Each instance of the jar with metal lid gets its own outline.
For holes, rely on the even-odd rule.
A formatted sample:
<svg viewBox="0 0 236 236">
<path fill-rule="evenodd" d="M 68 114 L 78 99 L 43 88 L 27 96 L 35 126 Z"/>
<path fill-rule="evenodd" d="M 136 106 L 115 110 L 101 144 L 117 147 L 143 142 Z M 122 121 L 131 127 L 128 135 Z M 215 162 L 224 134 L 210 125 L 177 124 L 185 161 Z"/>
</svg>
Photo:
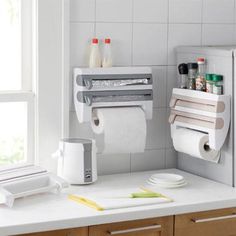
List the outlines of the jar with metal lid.
<svg viewBox="0 0 236 236">
<path fill-rule="evenodd" d="M 206 90 L 206 84 L 205 73 L 206 75 L 205 70 L 205 58 L 201 58 L 203 57 L 197 59 L 198 66 L 198 70 L 196 80 L 196 90 L 205 92 Z"/>
<path fill-rule="evenodd" d="M 179 77 L 178 83 L 178 87 L 183 89 L 187 89 L 188 85 L 188 68 L 187 64 L 183 63 L 182 63 L 178 65 Z"/>
<path fill-rule="evenodd" d="M 222 95 L 223 93 L 223 77 L 222 75 L 218 75 L 214 74 L 213 76 L 212 74 L 213 88 L 213 93 L 218 95 Z"/>
<path fill-rule="evenodd" d="M 213 82 L 212 79 L 213 81 L 212 75 L 213 74 L 206 74 L 206 92 L 209 93 L 213 93 Z"/>
<path fill-rule="evenodd" d="M 196 90 L 196 80 L 197 74 L 198 64 L 196 63 L 188 63 L 188 89 L 195 90 Z"/>
</svg>

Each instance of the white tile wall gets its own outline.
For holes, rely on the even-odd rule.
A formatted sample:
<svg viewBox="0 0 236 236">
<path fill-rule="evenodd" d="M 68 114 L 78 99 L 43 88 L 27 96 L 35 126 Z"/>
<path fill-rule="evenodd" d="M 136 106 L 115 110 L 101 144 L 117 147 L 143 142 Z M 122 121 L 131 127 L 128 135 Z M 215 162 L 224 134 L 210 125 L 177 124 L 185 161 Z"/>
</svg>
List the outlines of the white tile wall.
<svg viewBox="0 0 236 236">
<path fill-rule="evenodd" d="M 177 155 L 176 151 L 172 148 L 168 148 L 167 150 L 166 148 L 165 156 L 166 162 L 165 164 L 166 168 L 175 168 L 177 165 L 177 160 L 176 155 Z"/>
<path fill-rule="evenodd" d="M 160 149 L 156 150 L 147 150 L 143 153 L 131 154 L 131 172 L 140 171 L 155 170 L 160 169 L 164 169 L 165 167 L 165 150 L 163 149 Z"/>
<path fill-rule="evenodd" d="M 154 108 L 153 111 L 153 116 L 152 120 L 148 120 L 147 123 L 147 131 L 146 148 L 149 149 L 160 149 L 165 147 L 166 131 L 166 108 L 157 108 L 159 109 Z"/>
<path fill-rule="evenodd" d="M 169 22 L 172 23 L 201 23 L 202 13 L 202 0 L 169 0 Z"/>
<path fill-rule="evenodd" d="M 119 173 L 123 173 L 130 172 L 130 154 L 114 155 L 115 154 L 109 155 L 104 155 L 98 154 L 97 157 L 97 161 L 98 175 L 106 175 Z"/>
<path fill-rule="evenodd" d="M 231 45 L 236 43 L 234 36 L 234 25 L 232 24 L 204 24 L 202 30 L 202 44 L 205 45 L 223 45 L 227 44 Z"/>
<path fill-rule="evenodd" d="M 166 65 L 167 59 L 167 54 L 166 56 L 167 48 L 167 24 L 140 23 L 134 23 L 133 28 L 133 64 L 136 65 Z"/>
<path fill-rule="evenodd" d="M 70 28 L 70 62 L 72 67 L 79 65 L 82 66 L 87 66 L 88 62 L 89 48 L 90 44 L 90 40 L 94 35 L 94 33 L 95 27 L 93 23 L 71 23 Z"/>
<path fill-rule="evenodd" d="M 71 22 L 75 21 L 84 22 L 91 22 L 95 21 L 95 0 L 79 0 L 81 1 L 75 0 L 70 0 L 70 20 Z"/>
<path fill-rule="evenodd" d="M 203 0 L 203 23 L 234 23 L 234 4 L 235 4 L 234 0 Z"/>
<path fill-rule="evenodd" d="M 171 65 L 175 65 L 176 63 L 176 55 L 175 50 L 176 46 L 180 46 L 184 45 L 188 46 L 189 45 L 201 45 L 201 24 L 169 24 L 168 44 L 168 64 Z"/>
<path fill-rule="evenodd" d="M 70 0 L 71 7 L 70 18 L 70 59 L 71 68 L 75 66 L 88 66 L 88 52 L 90 40 L 93 36 L 97 36 L 101 40 L 106 37 L 111 37 L 112 41 L 113 56 L 115 66 L 142 66 L 147 65 L 152 66 L 153 70 L 154 88 L 154 104 L 153 121 L 148 121 L 147 140 L 146 151 L 142 154 L 112 155 L 98 155 L 98 168 L 99 174 L 107 174 L 165 168 L 171 168 L 176 166 L 176 153 L 173 148 L 170 136 L 169 125 L 167 121 L 169 111 L 168 105 L 172 89 L 177 84 L 175 55 L 174 50 L 177 45 L 210 45 L 217 44 L 219 45 L 236 44 L 236 0 Z M 75 113 L 72 108 L 70 115 L 70 135 L 74 137 L 94 137 L 89 124 L 83 125 L 79 125 Z"/>
<path fill-rule="evenodd" d="M 96 21 L 105 22 L 131 22 L 132 20 L 132 0 L 96 0 Z"/>
<path fill-rule="evenodd" d="M 154 66 L 152 67 L 153 79 L 153 104 L 154 108 L 165 108 L 167 104 L 166 94 L 167 82 L 167 67 L 165 66 Z"/>
<path fill-rule="evenodd" d="M 134 19 L 133 17 L 134 22 L 148 22 L 163 23 L 167 23 L 168 19 L 168 1 L 166 0 L 135 0 L 133 3 L 133 9 Z"/>
<path fill-rule="evenodd" d="M 79 123 L 77 119 L 76 113 L 75 111 L 71 111 L 70 114 L 70 137 L 74 137 L 89 138 L 94 138 L 94 135 L 92 130 L 91 127 L 90 123 L 82 124 Z"/>
</svg>

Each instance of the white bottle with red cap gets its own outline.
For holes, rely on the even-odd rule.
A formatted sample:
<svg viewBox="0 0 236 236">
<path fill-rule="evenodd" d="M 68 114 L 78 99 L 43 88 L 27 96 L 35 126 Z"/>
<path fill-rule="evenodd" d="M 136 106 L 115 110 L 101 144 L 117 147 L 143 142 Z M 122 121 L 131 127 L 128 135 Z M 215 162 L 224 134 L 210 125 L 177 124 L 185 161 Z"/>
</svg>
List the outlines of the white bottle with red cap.
<svg viewBox="0 0 236 236">
<path fill-rule="evenodd" d="M 91 47 L 90 50 L 89 67 L 92 68 L 101 67 L 101 56 L 97 38 L 93 38 L 92 41 Z"/>
<path fill-rule="evenodd" d="M 112 67 L 112 59 L 111 44 L 111 40 L 110 38 L 106 38 L 105 41 L 104 50 L 103 54 L 102 67 Z"/>
</svg>

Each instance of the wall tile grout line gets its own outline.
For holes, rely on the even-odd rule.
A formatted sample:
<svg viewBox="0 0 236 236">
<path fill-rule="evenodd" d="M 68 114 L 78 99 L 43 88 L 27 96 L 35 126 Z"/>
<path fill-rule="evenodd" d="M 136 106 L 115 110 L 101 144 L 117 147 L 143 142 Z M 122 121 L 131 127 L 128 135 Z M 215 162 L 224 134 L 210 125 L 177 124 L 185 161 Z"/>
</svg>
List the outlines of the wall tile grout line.
<svg viewBox="0 0 236 236">
<path fill-rule="evenodd" d="M 134 0 L 132 0 L 132 18 L 131 33 L 131 64 L 133 67 L 133 51 L 134 39 L 133 41 L 134 35 Z"/>
<path fill-rule="evenodd" d="M 130 60 L 131 58 L 130 63 L 131 61 L 131 66 L 133 66 L 133 42 L 134 26 L 134 22 L 133 24 L 134 20 L 134 0 L 132 0 L 132 14 L 131 12 L 132 16 L 131 31 L 131 55 L 129 56 L 131 56 Z M 129 172 L 132 173 L 132 155 L 130 152 L 129 156 L 130 160 L 129 161 L 130 166 L 129 167 Z"/>
<path fill-rule="evenodd" d="M 140 22 L 135 22 L 129 21 L 131 22 L 116 21 L 112 22 L 114 21 L 70 21 L 70 24 L 88 23 L 95 23 L 93 22 L 99 23 L 116 24 L 148 24 L 146 25 L 151 24 L 149 25 L 157 24 L 164 25 L 168 24 L 175 25 L 199 25 L 203 24 L 214 25 L 235 25 L 235 23 L 231 22 L 227 23 L 217 22 L 198 22 L 194 23 L 190 22 L 177 22 L 179 23 L 173 22 Z"/>
<path fill-rule="evenodd" d="M 203 45 L 203 19 L 204 5 L 204 0 L 201 0 L 201 45 Z"/>
<path fill-rule="evenodd" d="M 170 17 L 170 0 L 168 0 L 168 5 L 167 22 L 167 53 L 166 51 L 167 55 L 167 66 L 169 63 L 169 33 Z M 168 81 L 169 77 L 168 79 L 168 67 L 167 67 L 165 72 L 166 74 L 166 92 L 165 96 L 166 102 L 166 107 L 168 104 L 168 100 L 167 102 L 168 98 L 167 93 Z M 166 149 L 167 143 L 167 132 L 169 131 L 166 131 L 165 134 L 165 169 L 167 165 L 167 153 Z M 167 116 L 167 106 L 165 110 L 166 114 L 166 118 Z M 168 130 L 167 128 L 166 130 Z"/>
<path fill-rule="evenodd" d="M 96 10 L 97 12 L 96 6 L 97 8 L 97 0 L 93 0 L 95 1 L 94 4 L 95 4 L 94 11 L 94 37 L 97 37 L 97 25 L 96 21 L 97 17 Z"/>
</svg>

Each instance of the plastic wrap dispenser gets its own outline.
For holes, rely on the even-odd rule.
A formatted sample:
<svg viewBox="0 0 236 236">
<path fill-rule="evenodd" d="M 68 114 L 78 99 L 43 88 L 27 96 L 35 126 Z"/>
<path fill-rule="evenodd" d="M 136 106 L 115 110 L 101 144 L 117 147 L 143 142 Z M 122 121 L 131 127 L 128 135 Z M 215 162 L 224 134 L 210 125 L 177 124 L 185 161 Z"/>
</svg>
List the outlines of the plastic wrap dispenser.
<svg viewBox="0 0 236 236">
<path fill-rule="evenodd" d="M 169 122 L 171 125 L 171 135 L 172 137 L 176 129 L 181 128 L 187 128 L 203 132 L 208 133 L 209 137 L 209 147 L 216 150 L 220 150 L 224 143 L 229 129 L 230 121 L 230 96 L 226 95 L 217 95 L 204 92 L 197 91 L 184 89 L 178 89 L 174 88 L 172 93 L 172 97 L 170 103 L 171 113 L 169 118 Z"/>
<path fill-rule="evenodd" d="M 152 73 L 151 68 L 147 67 L 113 67 L 109 68 L 74 68 L 74 103 L 77 116 L 80 123 L 92 121 L 92 111 L 94 108 L 109 107 L 128 107 L 137 106 L 141 107 L 144 111 L 147 119 L 151 119 L 152 117 L 153 100 L 152 81 Z"/>
</svg>

